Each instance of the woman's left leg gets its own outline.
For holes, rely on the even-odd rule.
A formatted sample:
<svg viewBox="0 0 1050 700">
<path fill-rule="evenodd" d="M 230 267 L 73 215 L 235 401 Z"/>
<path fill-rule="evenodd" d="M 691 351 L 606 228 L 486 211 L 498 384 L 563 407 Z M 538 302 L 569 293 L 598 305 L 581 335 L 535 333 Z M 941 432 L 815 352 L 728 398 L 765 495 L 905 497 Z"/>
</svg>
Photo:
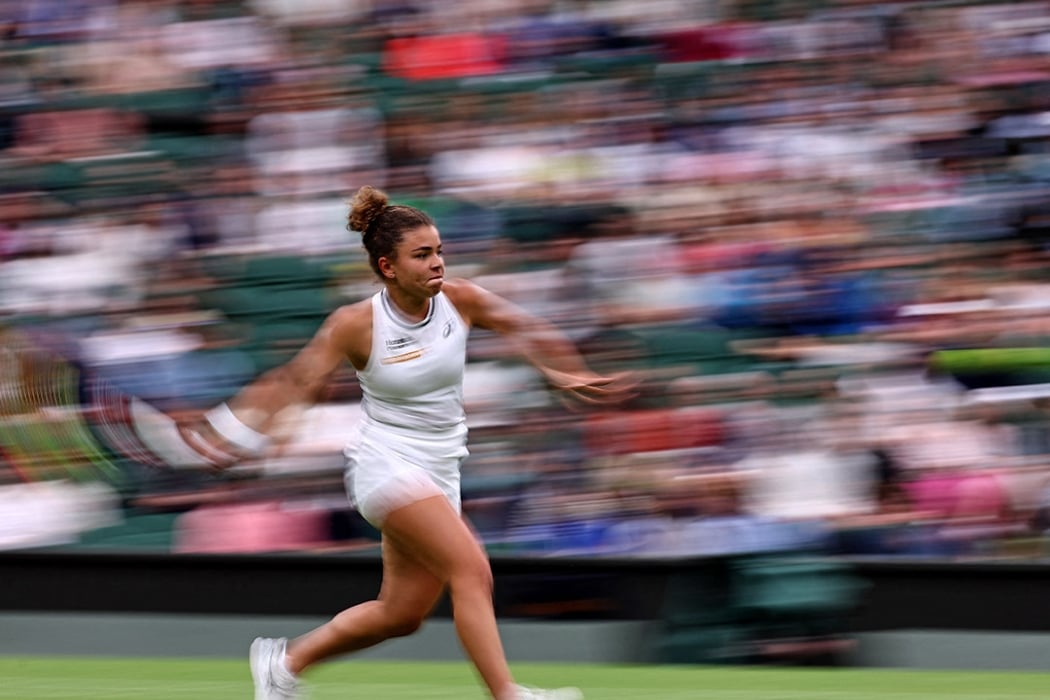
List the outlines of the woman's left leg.
<svg viewBox="0 0 1050 700">
<path fill-rule="evenodd" d="M 424 566 L 436 578 L 448 584 L 457 634 L 464 649 L 494 699 L 501 700 L 516 696 L 516 689 L 505 655 L 494 612 L 492 574 L 487 555 L 469 527 L 443 495 L 422 500 L 392 512 L 386 519 L 383 529 L 384 537 L 396 545 L 408 557 Z"/>
</svg>

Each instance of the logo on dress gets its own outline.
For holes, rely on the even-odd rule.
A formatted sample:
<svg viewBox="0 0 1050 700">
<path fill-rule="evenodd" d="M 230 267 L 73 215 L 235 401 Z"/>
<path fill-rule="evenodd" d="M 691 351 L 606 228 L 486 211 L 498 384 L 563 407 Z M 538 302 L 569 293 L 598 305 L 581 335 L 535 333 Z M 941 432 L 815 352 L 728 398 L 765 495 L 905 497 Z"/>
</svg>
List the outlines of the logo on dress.
<svg viewBox="0 0 1050 700">
<path fill-rule="evenodd" d="M 386 339 L 385 344 L 388 351 L 392 351 L 402 349 L 413 343 L 415 339 L 406 337 L 399 337 L 399 338 Z"/>
<path fill-rule="evenodd" d="M 448 338 L 451 334 L 454 327 L 454 322 L 450 319 L 445 325 L 443 329 L 442 334 L 443 338 Z"/>
</svg>

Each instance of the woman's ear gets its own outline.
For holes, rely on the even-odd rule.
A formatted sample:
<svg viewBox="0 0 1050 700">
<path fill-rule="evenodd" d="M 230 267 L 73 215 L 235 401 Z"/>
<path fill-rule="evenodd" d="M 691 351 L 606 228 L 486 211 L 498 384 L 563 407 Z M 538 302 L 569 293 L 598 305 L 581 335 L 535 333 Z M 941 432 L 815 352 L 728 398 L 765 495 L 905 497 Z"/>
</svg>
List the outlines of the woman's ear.
<svg viewBox="0 0 1050 700">
<path fill-rule="evenodd" d="M 390 259 L 384 256 L 378 259 L 378 267 L 383 277 L 387 279 L 394 279 L 396 276 Z"/>
</svg>

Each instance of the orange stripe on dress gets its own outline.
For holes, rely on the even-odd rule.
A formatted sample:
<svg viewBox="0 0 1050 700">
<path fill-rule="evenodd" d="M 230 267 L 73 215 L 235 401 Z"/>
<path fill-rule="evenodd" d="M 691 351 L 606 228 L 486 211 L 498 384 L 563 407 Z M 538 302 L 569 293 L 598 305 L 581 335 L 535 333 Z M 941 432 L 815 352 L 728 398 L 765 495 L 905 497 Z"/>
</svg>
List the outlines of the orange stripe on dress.
<svg viewBox="0 0 1050 700">
<path fill-rule="evenodd" d="M 388 357 L 382 359 L 382 364 L 387 365 L 401 363 L 417 359 L 423 355 L 423 349 L 418 349 L 413 351 L 399 355 Z"/>
</svg>

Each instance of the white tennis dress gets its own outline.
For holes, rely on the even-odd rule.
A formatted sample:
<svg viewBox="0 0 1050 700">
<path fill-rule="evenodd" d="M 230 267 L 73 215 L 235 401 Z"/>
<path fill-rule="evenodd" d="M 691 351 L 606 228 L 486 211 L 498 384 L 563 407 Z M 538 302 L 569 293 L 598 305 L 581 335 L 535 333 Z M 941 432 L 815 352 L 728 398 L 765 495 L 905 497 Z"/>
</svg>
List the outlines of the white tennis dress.
<svg viewBox="0 0 1050 700">
<path fill-rule="evenodd" d="M 362 404 L 363 414 L 356 437 L 344 450 L 348 461 L 346 483 L 350 500 L 365 519 L 379 528 L 388 513 L 409 503 L 443 493 L 458 512 L 461 508 L 460 470 L 467 453 L 467 431 L 463 402 L 463 381 L 466 359 L 466 344 L 469 328 L 444 292 L 433 297 L 426 317 L 418 323 L 407 322 L 392 306 L 385 289 L 372 296 L 372 344 L 368 365 L 357 373 L 363 395 Z"/>
</svg>

